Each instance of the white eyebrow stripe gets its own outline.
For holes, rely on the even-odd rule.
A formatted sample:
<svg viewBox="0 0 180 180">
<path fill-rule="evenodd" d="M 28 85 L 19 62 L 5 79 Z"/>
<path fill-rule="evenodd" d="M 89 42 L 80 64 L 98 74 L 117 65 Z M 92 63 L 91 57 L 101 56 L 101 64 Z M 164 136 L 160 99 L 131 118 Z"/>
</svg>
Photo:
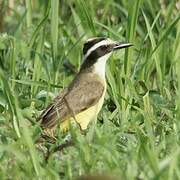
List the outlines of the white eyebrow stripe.
<svg viewBox="0 0 180 180">
<path fill-rule="evenodd" d="M 91 53 L 92 52 L 99 47 L 105 45 L 111 44 L 114 42 L 112 41 L 108 39 L 109 40 L 105 39 L 107 40 L 103 40 L 93 46 L 89 49 L 84 57 L 84 61 Z"/>
</svg>

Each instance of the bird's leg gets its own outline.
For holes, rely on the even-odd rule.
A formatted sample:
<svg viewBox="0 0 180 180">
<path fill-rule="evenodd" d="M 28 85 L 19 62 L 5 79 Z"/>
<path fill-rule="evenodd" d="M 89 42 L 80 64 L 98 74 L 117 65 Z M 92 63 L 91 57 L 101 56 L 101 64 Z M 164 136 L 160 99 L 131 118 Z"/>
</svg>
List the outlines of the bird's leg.
<svg viewBox="0 0 180 180">
<path fill-rule="evenodd" d="M 61 151 L 65 148 L 71 146 L 75 145 L 74 144 L 72 140 L 72 139 L 68 141 L 67 141 L 64 143 L 58 146 L 53 149 L 53 152 Z"/>
<path fill-rule="evenodd" d="M 57 146 L 50 150 L 48 148 L 48 150 L 45 157 L 45 161 L 48 161 L 49 158 L 51 154 L 52 154 L 59 151 L 61 152 L 62 151 L 66 148 L 74 145 L 74 143 L 71 138 L 69 141 L 67 141 L 64 143 L 58 146 Z"/>
<path fill-rule="evenodd" d="M 81 132 L 82 135 L 86 136 L 87 132 L 87 129 L 84 129 L 80 128 Z"/>
</svg>

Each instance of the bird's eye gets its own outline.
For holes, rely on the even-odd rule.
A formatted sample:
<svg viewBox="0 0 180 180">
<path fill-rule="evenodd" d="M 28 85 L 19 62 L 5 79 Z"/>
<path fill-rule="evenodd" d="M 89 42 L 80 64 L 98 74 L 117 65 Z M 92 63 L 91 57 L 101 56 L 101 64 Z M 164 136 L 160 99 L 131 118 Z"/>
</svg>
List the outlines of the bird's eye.
<svg viewBox="0 0 180 180">
<path fill-rule="evenodd" d="M 105 45 L 101 47 L 101 50 L 105 50 L 109 47 L 106 45 Z"/>
</svg>

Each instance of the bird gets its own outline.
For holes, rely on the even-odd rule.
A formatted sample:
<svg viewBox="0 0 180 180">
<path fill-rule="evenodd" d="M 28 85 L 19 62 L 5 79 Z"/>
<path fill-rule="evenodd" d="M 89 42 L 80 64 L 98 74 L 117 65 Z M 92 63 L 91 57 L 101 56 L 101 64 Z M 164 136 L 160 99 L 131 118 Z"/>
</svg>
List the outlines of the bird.
<svg viewBox="0 0 180 180">
<path fill-rule="evenodd" d="M 106 63 L 114 51 L 115 51 L 132 46 L 132 43 L 123 43 L 116 41 L 110 39 L 105 37 L 96 37 L 88 39 L 84 44 L 83 49 L 83 61 L 79 71 L 68 87 L 61 91 L 54 99 L 42 112 L 38 119 L 43 130 L 44 134 L 54 138 L 55 129 L 59 127 L 63 132 L 68 130 L 72 122 L 73 123 L 78 124 L 79 128 L 83 131 L 87 129 L 89 124 L 97 119 L 98 114 L 101 109 L 103 104 L 107 86 L 106 83 L 105 73 L 106 69 Z"/>
</svg>

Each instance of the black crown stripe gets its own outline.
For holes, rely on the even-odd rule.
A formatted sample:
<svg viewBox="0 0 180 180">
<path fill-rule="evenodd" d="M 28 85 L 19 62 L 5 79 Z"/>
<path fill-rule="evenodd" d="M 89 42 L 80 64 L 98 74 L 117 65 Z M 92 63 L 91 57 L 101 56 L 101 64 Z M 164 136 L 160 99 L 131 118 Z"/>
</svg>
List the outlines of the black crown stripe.
<svg viewBox="0 0 180 180">
<path fill-rule="evenodd" d="M 101 41 L 106 39 L 107 38 L 99 37 L 101 38 L 96 38 L 86 42 L 84 45 L 83 50 L 83 54 L 85 55 L 90 48 Z"/>
</svg>

